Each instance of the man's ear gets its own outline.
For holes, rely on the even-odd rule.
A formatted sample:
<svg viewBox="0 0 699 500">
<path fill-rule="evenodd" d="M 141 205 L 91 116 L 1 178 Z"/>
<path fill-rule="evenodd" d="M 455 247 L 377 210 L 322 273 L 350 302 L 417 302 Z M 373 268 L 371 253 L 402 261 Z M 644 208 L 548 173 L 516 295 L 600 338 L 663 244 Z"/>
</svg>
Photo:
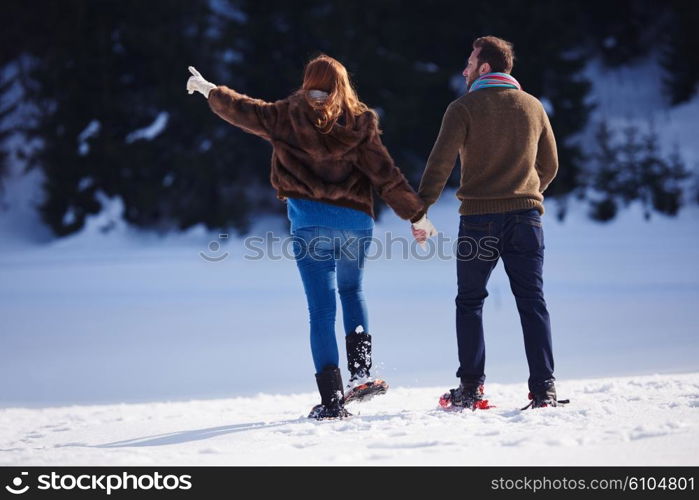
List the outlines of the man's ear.
<svg viewBox="0 0 699 500">
<path fill-rule="evenodd" d="M 481 75 L 492 72 L 491 71 L 491 68 L 489 63 L 483 63 L 479 69 L 479 74 Z"/>
</svg>

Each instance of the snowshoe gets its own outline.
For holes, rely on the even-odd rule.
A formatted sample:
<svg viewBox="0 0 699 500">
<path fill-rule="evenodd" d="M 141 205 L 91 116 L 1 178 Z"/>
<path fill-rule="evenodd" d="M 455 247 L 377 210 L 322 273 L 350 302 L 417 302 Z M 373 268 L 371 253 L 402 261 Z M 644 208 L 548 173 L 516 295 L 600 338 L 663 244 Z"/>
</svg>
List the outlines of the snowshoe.
<svg viewBox="0 0 699 500">
<path fill-rule="evenodd" d="M 365 402 L 378 395 L 385 394 L 388 389 L 388 384 L 384 381 L 380 379 L 375 379 L 371 377 L 365 377 L 349 381 L 351 382 L 347 385 L 345 393 L 345 403 L 356 402 Z"/>
<path fill-rule="evenodd" d="M 315 405 L 307 417 L 318 420 L 341 419 L 353 416 L 342 405 L 326 406 L 322 404 Z"/>
<path fill-rule="evenodd" d="M 348 362 L 348 369 L 350 373 L 350 380 L 345 391 L 345 403 L 367 401 L 375 396 L 385 394 L 389 386 L 385 381 L 371 377 L 370 373 L 370 369 L 372 365 L 372 346 L 371 335 L 363 331 L 363 329 L 360 325 L 355 331 L 346 335 L 346 346 Z"/>
<path fill-rule="evenodd" d="M 439 402 L 440 407 L 446 410 L 455 411 L 461 411 L 468 408 L 474 411 L 478 409 L 484 410 L 496 407 L 489 404 L 488 399 L 483 399 L 484 389 L 484 385 L 465 385 L 462 383 L 458 388 L 452 389 L 440 397 Z"/>
</svg>

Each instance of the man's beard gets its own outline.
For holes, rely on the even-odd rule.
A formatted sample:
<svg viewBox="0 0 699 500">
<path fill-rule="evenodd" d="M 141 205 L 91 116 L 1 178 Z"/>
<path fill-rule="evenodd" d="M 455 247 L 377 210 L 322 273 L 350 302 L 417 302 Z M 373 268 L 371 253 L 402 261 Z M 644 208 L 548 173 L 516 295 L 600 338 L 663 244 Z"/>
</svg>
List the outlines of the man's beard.
<svg viewBox="0 0 699 500">
<path fill-rule="evenodd" d="M 469 73 L 468 75 L 467 86 L 467 90 L 471 88 L 472 84 L 478 79 L 479 75 L 474 72 L 475 73 Z"/>
</svg>

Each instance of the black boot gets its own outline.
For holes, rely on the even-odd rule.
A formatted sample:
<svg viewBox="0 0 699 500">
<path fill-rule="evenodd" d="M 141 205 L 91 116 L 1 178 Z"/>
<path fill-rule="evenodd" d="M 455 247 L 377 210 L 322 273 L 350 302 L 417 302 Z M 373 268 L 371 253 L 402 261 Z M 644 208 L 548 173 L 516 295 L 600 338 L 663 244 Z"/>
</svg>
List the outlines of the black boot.
<svg viewBox="0 0 699 500">
<path fill-rule="evenodd" d="M 568 404 L 570 400 L 557 400 L 557 397 L 554 379 L 549 379 L 538 385 L 531 388 L 528 396 L 531 402 L 521 410 L 549 407 L 555 407 L 559 405 Z"/>
<path fill-rule="evenodd" d="M 369 377 L 370 371 L 372 365 L 371 350 L 371 335 L 365 332 L 359 333 L 354 332 L 346 335 L 346 346 L 348 362 L 348 369 L 351 375 L 350 380 L 361 378 Z"/>
<path fill-rule="evenodd" d="M 333 365 L 329 365 L 320 373 L 315 375 L 317 384 L 321 397 L 321 404 L 315 406 L 311 411 L 307 418 L 314 418 L 319 420 L 326 419 L 344 418 L 352 415 L 344 408 L 344 398 L 341 374 L 339 368 Z"/>
<path fill-rule="evenodd" d="M 346 335 L 346 346 L 348 362 L 348 369 L 350 373 L 350 379 L 346 391 L 345 401 L 348 403 L 354 401 L 365 401 L 377 395 L 386 393 L 388 385 L 385 381 L 371 377 L 370 372 L 372 364 L 372 348 L 371 335 L 364 332 L 359 333 L 355 332 Z"/>
</svg>

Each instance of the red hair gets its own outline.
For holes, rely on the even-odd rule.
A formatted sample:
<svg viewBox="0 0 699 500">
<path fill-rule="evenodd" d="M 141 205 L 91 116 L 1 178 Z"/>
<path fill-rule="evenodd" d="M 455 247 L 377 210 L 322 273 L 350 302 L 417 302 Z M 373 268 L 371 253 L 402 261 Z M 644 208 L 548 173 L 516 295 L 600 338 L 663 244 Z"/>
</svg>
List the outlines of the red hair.
<svg viewBox="0 0 699 500">
<path fill-rule="evenodd" d="M 305 69 L 303 83 L 301 89 L 305 94 L 308 101 L 318 112 L 316 127 L 323 133 L 329 133 L 339 118 L 344 115 L 348 126 L 353 125 L 355 117 L 370 111 L 378 121 L 376 113 L 360 101 L 350 81 L 346 68 L 337 60 L 322 53 L 308 62 Z M 311 99 L 308 95 L 308 90 L 320 90 L 328 93 L 328 97 L 324 100 Z"/>
</svg>

